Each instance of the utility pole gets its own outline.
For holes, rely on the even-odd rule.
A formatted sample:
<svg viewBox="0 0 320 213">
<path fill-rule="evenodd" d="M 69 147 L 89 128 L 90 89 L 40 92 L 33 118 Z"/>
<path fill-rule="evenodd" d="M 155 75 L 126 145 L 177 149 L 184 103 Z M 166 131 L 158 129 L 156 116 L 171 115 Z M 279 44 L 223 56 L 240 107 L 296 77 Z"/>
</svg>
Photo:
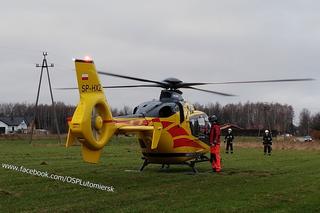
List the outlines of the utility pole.
<svg viewBox="0 0 320 213">
<path fill-rule="evenodd" d="M 36 102 L 34 109 L 34 116 L 33 121 L 31 126 L 30 139 L 30 145 L 32 142 L 34 129 L 36 120 L 38 115 L 37 116 L 37 111 L 39 99 L 40 92 L 42 80 L 43 73 L 44 69 L 46 69 L 49 86 L 50 93 L 51 97 L 53 114 L 54 116 L 54 120 L 58 136 L 59 142 L 61 144 L 60 130 L 59 129 L 57 117 L 56 113 L 54 100 L 52 90 L 50 77 L 49 72 L 49 67 L 54 67 L 54 64 L 52 63 L 48 66 L 47 60 L 46 57 L 48 54 L 47 52 L 43 52 L 43 58 L 42 65 L 36 64 L 36 67 L 41 67 L 41 71 L 40 76 L 38 88 Z"/>
</svg>

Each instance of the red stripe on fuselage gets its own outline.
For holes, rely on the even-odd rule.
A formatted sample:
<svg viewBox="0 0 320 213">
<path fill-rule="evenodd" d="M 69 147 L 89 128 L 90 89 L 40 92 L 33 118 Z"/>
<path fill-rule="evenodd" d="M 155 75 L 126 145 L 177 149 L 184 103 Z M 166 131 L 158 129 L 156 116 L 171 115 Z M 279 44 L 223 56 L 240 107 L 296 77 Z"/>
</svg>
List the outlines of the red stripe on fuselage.
<svg viewBox="0 0 320 213">
<path fill-rule="evenodd" d="M 154 118 L 153 117 L 152 122 L 160 122 L 160 119 L 158 118 Z"/>
<path fill-rule="evenodd" d="M 174 146 L 174 148 L 186 146 L 189 147 L 204 148 L 202 146 L 193 140 L 186 138 L 181 138 L 173 140 Z"/>
<path fill-rule="evenodd" d="M 164 128 L 165 128 L 171 125 L 172 123 L 173 125 L 173 122 L 163 121 L 161 121 L 161 123 L 163 127 Z"/>
<path fill-rule="evenodd" d="M 181 126 L 177 125 L 173 127 L 168 130 L 168 131 L 171 135 L 173 137 L 184 135 L 189 135 L 184 128 L 180 127 Z"/>
</svg>

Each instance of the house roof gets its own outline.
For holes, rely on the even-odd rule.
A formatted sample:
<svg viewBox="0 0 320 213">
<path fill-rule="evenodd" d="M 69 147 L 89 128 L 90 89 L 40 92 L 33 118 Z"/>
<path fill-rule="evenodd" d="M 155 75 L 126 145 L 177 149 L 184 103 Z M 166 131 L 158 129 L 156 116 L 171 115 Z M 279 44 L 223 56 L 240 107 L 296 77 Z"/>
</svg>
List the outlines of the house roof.
<svg viewBox="0 0 320 213">
<path fill-rule="evenodd" d="M 25 121 L 27 125 L 28 123 L 28 121 L 23 117 L 0 117 L 0 121 L 1 121 L 9 126 L 18 126 L 24 121 Z"/>
<path fill-rule="evenodd" d="M 221 128 L 221 130 L 230 128 L 242 130 L 243 128 L 240 127 L 234 124 L 227 124 L 229 123 L 221 125 L 220 130 Z"/>
</svg>

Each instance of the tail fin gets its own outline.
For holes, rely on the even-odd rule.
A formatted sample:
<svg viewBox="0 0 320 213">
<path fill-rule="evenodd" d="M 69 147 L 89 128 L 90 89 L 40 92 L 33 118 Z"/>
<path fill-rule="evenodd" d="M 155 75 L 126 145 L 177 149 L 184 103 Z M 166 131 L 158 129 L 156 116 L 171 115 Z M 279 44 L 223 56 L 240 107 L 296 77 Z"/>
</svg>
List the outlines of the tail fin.
<svg viewBox="0 0 320 213">
<path fill-rule="evenodd" d="M 100 157 L 102 149 L 113 135 L 116 130 L 115 124 L 112 122 L 112 114 L 109 106 L 107 102 L 94 64 L 92 60 L 75 60 L 75 64 L 80 96 L 80 101 L 69 124 L 69 131 L 66 145 L 67 147 L 71 145 L 75 139 L 82 143 L 82 152 L 83 158 L 86 162 L 97 163 Z"/>
<path fill-rule="evenodd" d="M 76 71 L 78 84 L 79 94 L 96 93 L 100 93 L 104 94 L 103 89 L 100 83 L 99 77 L 97 74 L 95 66 L 93 61 L 89 60 L 82 60 L 76 59 L 75 62 Z"/>
</svg>

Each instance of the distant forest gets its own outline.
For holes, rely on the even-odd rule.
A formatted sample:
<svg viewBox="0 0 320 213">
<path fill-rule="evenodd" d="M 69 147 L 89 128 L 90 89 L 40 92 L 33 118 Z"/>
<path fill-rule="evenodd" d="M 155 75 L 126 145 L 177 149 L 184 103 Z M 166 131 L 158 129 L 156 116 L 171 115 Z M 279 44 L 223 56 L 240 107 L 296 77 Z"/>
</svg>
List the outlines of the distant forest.
<svg viewBox="0 0 320 213">
<path fill-rule="evenodd" d="M 209 115 L 215 114 L 219 119 L 221 123 L 230 123 L 235 124 L 243 128 L 248 129 L 262 129 L 269 128 L 267 129 L 277 130 L 280 134 L 286 133 L 302 135 L 308 135 L 311 129 L 320 130 L 320 113 L 317 113 L 311 116 L 311 112 L 307 109 L 304 109 L 300 112 L 299 117 L 299 125 L 295 126 L 293 123 L 295 113 L 291 105 L 275 103 L 264 103 L 260 102 L 254 103 L 246 102 L 248 103 L 242 104 L 242 103 L 222 105 L 218 103 L 213 103 L 202 105 L 197 103 L 193 106 L 198 110 L 203 111 Z"/>
<path fill-rule="evenodd" d="M 194 104 L 195 109 L 203 111 L 209 115 L 216 115 L 219 119 L 220 123 L 231 123 L 247 129 L 262 129 L 267 128 L 277 130 L 281 133 L 287 133 L 303 135 L 307 135 L 310 129 L 320 130 L 320 112 L 312 115 L 310 111 L 306 109 L 302 110 L 299 115 L 299 126 L 293 125 L 294 113 L 293 107 L 289 105 L 276 103 L 252 103 L 248 102 L 244 104 L 241 103 L 222 105 L 218 103 L 213 103 L 202 105 L 198 103 Z M 34 113 L 34 105 L 23 103 L 18 103 L 14 104 L 0 104 L 0 116 L 19 116 L 24 117 L 30 121 L 33 119 Z M 53 113 L 51 105 L 46 105 L 42 104 L 38 106 L 36 124 L 38 129 L 46 129 L 54 133 L 56 132 L 54 124 Z M 66 105 L 61 102 L 55 104 L 56 107 L 57 117 L 60 130 L 63 134 L 68 131 L 66 119 L 72 116 L 76 106 Z M 112 109 L 113 116 L 132 114 L 132 108 L 125 106 L 121 109 Z"/>
</svg>

